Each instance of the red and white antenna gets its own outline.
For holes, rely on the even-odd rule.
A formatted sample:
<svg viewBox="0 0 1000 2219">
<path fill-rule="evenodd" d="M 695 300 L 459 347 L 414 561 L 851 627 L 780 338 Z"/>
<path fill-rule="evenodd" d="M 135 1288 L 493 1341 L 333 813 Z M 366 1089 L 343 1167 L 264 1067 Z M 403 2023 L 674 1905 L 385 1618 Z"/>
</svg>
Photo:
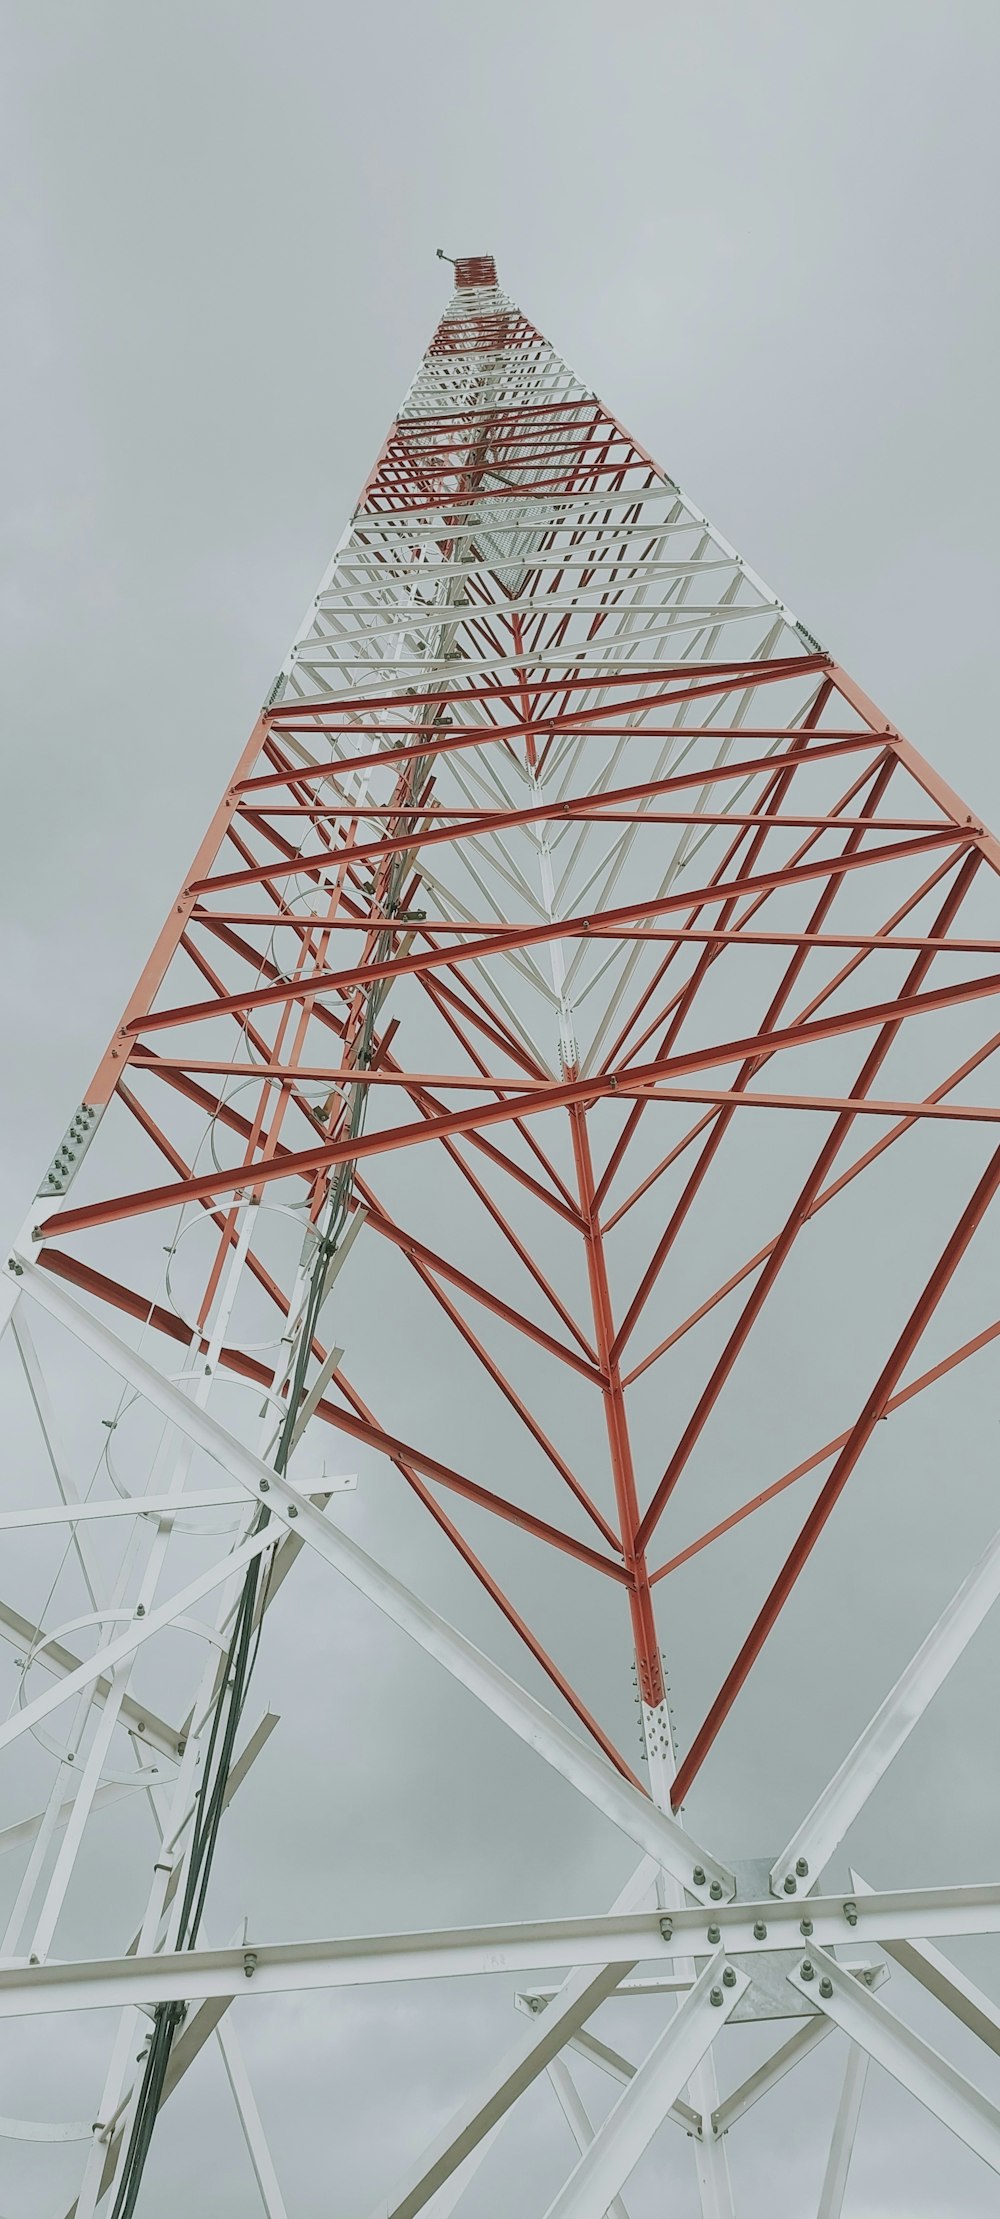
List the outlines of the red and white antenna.
<svg viewBox="0 0 1000 2219">
<path fill-rule="evenodd" d="M 883 1666 L 857 1559 L 893 1532 L 892 1579 L 934 1538 L 906 1518 L 937 1480 L 924 1413 L 1000 1334 L 984 1257 L 1000 1170 L 996 1077 L 1000 847 L 978 820 L 500 290 L 489 255 L 456 259 L 454 293 L 114 1035 L 50 1162 L 3 1272 L 10 1435 L 27 1444 L 5 1512 L 11 1601 L 0 1610 L 17 1690 L 0 1738 L 13 1792 L 3 1845 L 20 1858 L 0 1963 L 0 2014 L 51 2016 L 50 2073 L 30 2120 L 0 2120 L 0 2137 L 31 2138 L 41 2197 L 54 2144 L 80 2137 L 75 2219 L 135 2210 L 171 2121 L 163 2105 L 209 2040 L 221 2044 L 265 2212 L 286 2211 L 228 2006 L 278 1992 L 504 1974 L 528 2015 L 480 2086 L 455 2086 L 450 2122 L 387 2178 L 379 2143 L 367 2153 L 369 2219 L 444 2218 L 543 2073 L 567 2119 L 566 2172 L 546 2219 L 621 2219 L 641 2159 L 670 2181 L 693 2164 L 702 2219 L 735 2212 L 728 2153 L 752 2104 L 787 2101 L 799 2061 L 836 2028 L 849 2046 L 819 2211 L 840 2213 L 869 2057 L 997 2171 L 1000 2111 L 969 2077 L 969 2036 L 1000 2049 L 1000 2013 L 938 1946 L 1000 1927 L 1000 1885 L 920 1883 L 921 1809 L 899 1818 L 906 1858 L 859 1881 L 848 1856 L 890 1768 L 1000 1588 L 999 1537 L 929 1627 L 917 1595 L 912 1661 Z M 580 1826 L 605 1822 L 635 1866 L 617 1899 L 580 1908 L 580 1878 L 538 1856 L 537 1915 L 483 1901 L 480 1926 L 351 1938 L 225 1940 L 225 1889 L 212 1863 L 274 1722 L 248 1699 L 265 1614 L 305 1553 L 322 1560 L 333 1609 L 347 1584 L 575 1791 Z M 439 1561 L 454 1553 L 477 1643 L 437 1605 L 417 1550 L 409 1579 L 354 1536 L 353 1467 L 391 1503 L 421 1505 Z M 78 2124 L 58 2110 L 66 2013 L 92 2069 L 93 2106 Z M 949 1400 L 948 1494 L 974 1482 L 980 1448 L 966 1398 Z M 868 1724 L 831 1686 L 848 1651 L 872 1674 Z M 134 1873 L 118 1916 L 93 1885 L 95 1844 Z M 575 2077 L 581 2047 L 616 2099 L 592 2120 Z M 628 2058 L 601 2036 L 608 2012 L 635 2011 Z M 942 2006 L 938 2050 L 912 2000 L 921 1987 Z M 532 1834 L 511 1812 L 521 1905 Z M 397 1813 L 394 1851 L 408 1872 L 406 1811 Z M 443 1759 L 427 1718 L 427 1778 Z M 757 2025 L 752 2071 L 737 2028 Z"/>
</svg>

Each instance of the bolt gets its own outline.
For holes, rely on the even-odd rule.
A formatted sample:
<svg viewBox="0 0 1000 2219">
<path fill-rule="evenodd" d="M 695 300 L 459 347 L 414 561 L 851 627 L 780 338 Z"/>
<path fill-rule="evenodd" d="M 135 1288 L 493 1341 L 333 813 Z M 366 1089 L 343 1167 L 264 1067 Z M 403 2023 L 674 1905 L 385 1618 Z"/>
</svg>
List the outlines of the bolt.
<svg viewBox="0 0 1000 2219">
<path fill-rule="evenodd" d="M 673 1924 L 672 1917 L 668 1916 L 662 1916 L 659 1921 L 659 1929 L 661 1937 L 665 1942 L 669 1942 L 672 1938 L 673 1932 Z"/>
<path fill-rule="evenodd" d="M 784 1880 L 783 1884 L 784 1892 L 788 1895 L 794 1895 L 797 1891 L 797 1880 L 791 1875 L 787 1875 Z"/>
<path fill-rule="evenodd" d="M 298 1514 L 298 1509 L 296 1505 L 290 1504 L 288 1508 L 287 1516 L 291 1519 L 297 1518 Z"/>
<path fill-rule="evenodd" d="M 814 1967 L 810 1959 L 806 1958 L 802 1961 L 800 1968 L 800 1973 L 803 1980 L 809 1981 L 814 1978 Z"/>
<path fill-rule="evenodd" d="M 810 1917 L 805 1917 L 800 1923 L 800 1931 L 804 1937 L 809 1938 L 814 1931 L 813 1922 Z"/>
<path fill-rule="evenodd" d="M 711 1883 L 710 1890 L 710 1896 L 715 1901 L 720 1901 L 723 1897 L 723 1888 L 721 1883 L 717 1879 Z"/>
<path fill-rule="evenodd" d="M 692 1877 L 693 1883 L 696 1888 L 700 1888 L 704 1886 L 706 1878 L 706 1874 L 704 1869 L 701 1865 L 696 1865 L 693 1871 Z"/>
<path fill-rule="evenodd" d="M 269 1491 L 269 1481 L 265 1478 L 261 1478 L 259 1482 L 259 1491 L 263 1493 Z"/>
<path fill-rule="evenodd" d="M 722 1977 L 724 1986 L 730 1989 L 735 1986 L 737 1977 L 735 1969 L 731 1966 L 727 1965 L 724 1970 Z"/>
<path fill-rule="evenodd" d="M 247 1978 L 252 1977 L 257 1965 L 257 1954 L 251 1950 L 244 1953 L 243 1968 Z"/>
<path fill-rule="evenodd" d="M 721 1936 L 720 1928 L 718 1924 L 712 1923 L 707 1927 L 707 1936 L 708 1942 L 714 1946 L 720 1942 Z"/>
<path fill-rule="evenodd" d="M 16 1276 L 23 1276 L 23 1268 L 16 1258 L 12 1256 L 8 1260 L 8 1269 Z"/>
<path fill-rule="evenodd" d="M 845 1919 L 850 1926 L 854 1927 L 858 1922 L 858 1913 L 856 1901 L 849 1900 L 844 1903 L 843 1908 Z"/>
<path fill-rule="evenodd" d="M 819 1990 L 820 1996 L 826 1999 L 832 1998 L 833 1992 L 833 1985 L 828 1976 L 824 1976 L 820 1981 Z"/>
<path fill-rule="evenodd" d="M 723 2000 L 722 1988 L 715 1986 L 710 1990 L 710 2001 L 713 2006 L 717 2007 L 721 2007 Z"/>
<path fill-rule="evenodd" d="M 753 1929 L 754 1938 L 761 1941 L 767 1937 L 767 1927 L 765 1922 L 761 1920 L 756 1920 Z"/>
<path fill-rule="evenodd" d="M 799 1857 L 796 1862 L 795 1872 L 801 1877 L 807 1876 L 809 1870 L 808 1861 L 803 1857 Z"/>
</svg>

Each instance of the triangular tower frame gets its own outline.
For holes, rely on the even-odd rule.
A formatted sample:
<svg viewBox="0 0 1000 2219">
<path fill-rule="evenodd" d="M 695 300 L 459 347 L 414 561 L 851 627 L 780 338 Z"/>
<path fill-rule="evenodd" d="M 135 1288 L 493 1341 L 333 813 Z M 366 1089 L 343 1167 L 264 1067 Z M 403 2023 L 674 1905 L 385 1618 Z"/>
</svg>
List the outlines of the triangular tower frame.
<svg viewBox="0 0 1000 2219">
<path fill-rule="evenodd" d="M 506 2056 L 392 2187 L 372 2159 L 370 2219 L 446 2219 L 524 2092 L 547 2071 L 578 2153 L 544 2219 L 623 2219 L 632 2173 L 690 2143 L 702 2219 L 735 2214 L 728 2141 L 745 2114 L 832 2030 L 847 2036 L 847 2065 L 818 2211 L 838 2219 L 870 2058 L 998 2172 L 1000 2108 L 910 2022 L 913 1981 L 991 2052 L 1000 2051 L 1000 2011 L 937 1946 L 1000 1928 L 1000 1883 L 871 1888 L 836 1865 L 853 1828 L 999 1593 L 998 1534 L 848 1749 L 831 1747 L 811 1806 L 761 1866 L 735 1806 L 719 1840 L 720 1787 L 751 1695 L 804 1580 L 815 1600 L 833 1511 L 882 1469 L 879 1427 L 992 1347 L 1000 1322 L 984 1313 L 984 1226 L 1000 1185 L 995 1068 L 1000 846 L 980 821 L 550 347 L 477 256 L 456 262 L 454 293 L 134 992 L 4 1264 L 2 1318 L 51 1489 L 19 1490 L 0 1523 L 36 1549 L 52 1607 L 0 1605 L 21 1688 L 0 1740 L 14 1766 L 33 1735 L 49 1766 L 43 1806 L 0 1839 L 22 1861 L 0 1961 L 0 2014 L 119 2011 L 81 2161 L 73 2219 L 133 2210 L 161 2108 L 210 2037 L 221 2044 L 265 2212 L 286 2210 L 228 2009 L 236 1996 L 506 1971 L 529 2022 Z M 641 1861 L 611 1911 L 425 1932 L 209 1947 L 200 1920 L 215 1834 L 274 1721 L 248 1729 L 242 1706 L 265 1613 L 304 1548 L 365 1596 L 628 1839 Z M 522 1680 L 351 1536 L 345 1505 L 354 1475 L 303 1481 L 319 1442 L 403 1480 L 525 1661 Z M 139 1916 L 113 1956 L 60 1955 L 95 1814 L 139 1794 L 153 1822 Z M 664 1596 L 714 1610 L 692 1674 L 701 1722 L 677 1738 L 662 1648 Z M 593 2032 L 602 2008 L 639 1990 L 664 1997 L 662 2029 L 636 2064 Z M 157 1640 L 184 1625 L 202 1641 L 166 1720 L 138 1693 Z M 751 2075 L 721 2091 L 730 2026 L 774 2020 L 777 2043 Z M 569 2060 L 581 2050 L 621 2088 L 605 2117 L 592 2121 Z M 357 1373 L 351 1313 L 365 1274 L 386 1293 L 383 1332 L 361 1300 Z M 634 1661 L 642 1760 L 625 1756 L 628 1658 Z M 795 1312 L 825 1321 L 796 1380 Z M 740 1484 L 761 1463 L 752 1412 L 775 1449 L 765 1484 Z M 689 1704 L 683 1648 L 666 1636 L 670 1670 Z M 142 2014 L 153 2014 L 146 2068 L 133 2066 Z M 603 1680 L 614 1627 L 624 1676 Z M 97 1442 L 96 1488 L 74 1476 Z"/>
</svg>

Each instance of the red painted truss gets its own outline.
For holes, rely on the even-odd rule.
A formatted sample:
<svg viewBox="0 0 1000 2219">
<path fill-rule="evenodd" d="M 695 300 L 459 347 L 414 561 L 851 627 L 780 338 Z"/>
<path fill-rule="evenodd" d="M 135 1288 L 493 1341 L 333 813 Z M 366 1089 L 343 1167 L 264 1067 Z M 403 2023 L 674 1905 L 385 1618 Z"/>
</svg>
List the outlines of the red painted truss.
<svg viewBox="0 0 1000 2219">
<path fill-rule="evenodd" d="M 1000 1334 L 988 1311 L 935 1328 L 1000 1182 L 1000 1115 L 990 1061 L 1000 1043 L 1000 849 L 975 816 L 734 555 L 593 396 L 586 394 L 472 260 L 411 397 L 366 487 L 347 546 L 273 702 L 262 714 L 85 1101 L 93 1140 L 70 1199 L 70 1141 L 39 1203 L 43 1264 L 100 1307 L 140 1321 L 158 1343 L 209 1346 L 215 1301 L 248 1197 L 257 1207 L 246 1253 L 253 1307 L 220 1356 L 236 1377 L 271 1387 L 298 1255 L 342 1170 L 386 1323 L 355 1378 L 350 1345 L 322 1386 L 316 1418 L 393 1465 L 601 1748 L 626 1773 L 620 1722 L 561 1660 L 559 1613 L 524 1603 L 503 1528 L 571 1562 L 575 1613 L 612 1602 L 634 1649 L 646 1708 L 665 1700 L 659 1619 L 685 1568 L 712 1554 L 783 1495 L 802 1507 L 753 1596 L 738 1583 L 724 1666 L 679 1759 L 672 1801 L 685 1799 L 879 1425 Z M 860 1346 L 837 1358 L 830 1291 L 876 1279 L 906 1204 L 927 1189 L 926 1254 L 911 1239 Z M 163 1278 L 164 1227 L 195 1221 L 210 1244 L 195 1290 L 182 1298 Z M 816 1381 L 790 1398 L 796 1314 L 816 1317 Z M 838 1280 L 824 1230 L 839 1227 L 853 1262 Z M 311 1380 L 328 1364 L 326 1336 L 315 1339 Z"/>
</svg>

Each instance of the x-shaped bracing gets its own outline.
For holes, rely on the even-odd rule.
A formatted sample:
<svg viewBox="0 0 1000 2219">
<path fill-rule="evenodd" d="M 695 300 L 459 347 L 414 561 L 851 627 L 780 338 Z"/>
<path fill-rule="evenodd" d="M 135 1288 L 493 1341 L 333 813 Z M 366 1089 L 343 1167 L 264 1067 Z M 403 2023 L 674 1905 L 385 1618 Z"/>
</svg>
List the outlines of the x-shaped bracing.
<svg viewBox="0 0 1000 2219">
<path fill-rule="evenodd" d="M 234 1484 L 214 1497 L 267 1499 L 276 1528 L 322 1556 L 644 1851 L 643 1863 L 608 1917 L 422 1936 L 380 1936 L 371 1941 L 138 1955 L 94 1965 L 11 1965 L 0 1969 L 0 2015 L 171 1997 L 200 2006 L 191 2025 L 210 2032 L 233 1995 L 499 1969 L 522 1973 L 572 1962 L 561 1989 L 525 1998 L 531 2017 L 518 2042 L 370 2219 L 406 2219 L 428 2206 L 442 2219 L 521 2092 L 548 2069 L 578 2145 L 578 2160 L 545 2219 L 597 2219 L 624 2212 L 620 2192 L 659 2125 L 670 2116 L 707 2151 L 830 2030 L 840 2027 L 852 2044 L 820 2208 L 824 2219 L 840 2211 L 867 2060 L 873 2057 L 993 2168 L 1000 2171 L 1000 2111 L 875 1995 L 887 1968 L 865 1953 L 881 1949 L 994 2051 L 1000 2052 L 1000 2011 L 937 1949 L 934 1938 L 1000 1931 L 1000 1886 L 875 1895 L 855 1876 L 853 1897 L 817 1896 L 814 1883 L 1000 1592 L 1000 1534 L 991 1542 L 770 1870 L 771 1895 L 752 1903 L 738 1898 L 735 1875 L 671 1816 L 619 1775 L 460 1633 L 324 1518 L 319 1508 L 74 1300 L 25 1254 L 7 1266 L 14 1296 L 28 1295 L 220 1467 Z M 802 2024 L 749 2079 L 706 2112 L 684 2101 L 751 1985 L 754 1959 L 783 1960 L 791 2015 L 808 2013 Z M 0 1747 L 84 1688 L 100 1691 L 140 1643 L 228 1579 L 261 1538 L 253 1536 L 84 1662 L 59 1656 L 55 1681 L 0 1731 Z M 609 1995 L 627 1995 L 634 1967 L 651 1962 L 665 1992 L 678 1996 L 676 2011 L 636 2067 L 588 2032 L 588 2022 Z M 574 2048 L 609 2069 L 623 2091 L 603 2122 L 592 2126 L 564 2055 Z M 699 2167 L 704 2213 L 732 2211 L 727 2169 Z"/>
</svg>

